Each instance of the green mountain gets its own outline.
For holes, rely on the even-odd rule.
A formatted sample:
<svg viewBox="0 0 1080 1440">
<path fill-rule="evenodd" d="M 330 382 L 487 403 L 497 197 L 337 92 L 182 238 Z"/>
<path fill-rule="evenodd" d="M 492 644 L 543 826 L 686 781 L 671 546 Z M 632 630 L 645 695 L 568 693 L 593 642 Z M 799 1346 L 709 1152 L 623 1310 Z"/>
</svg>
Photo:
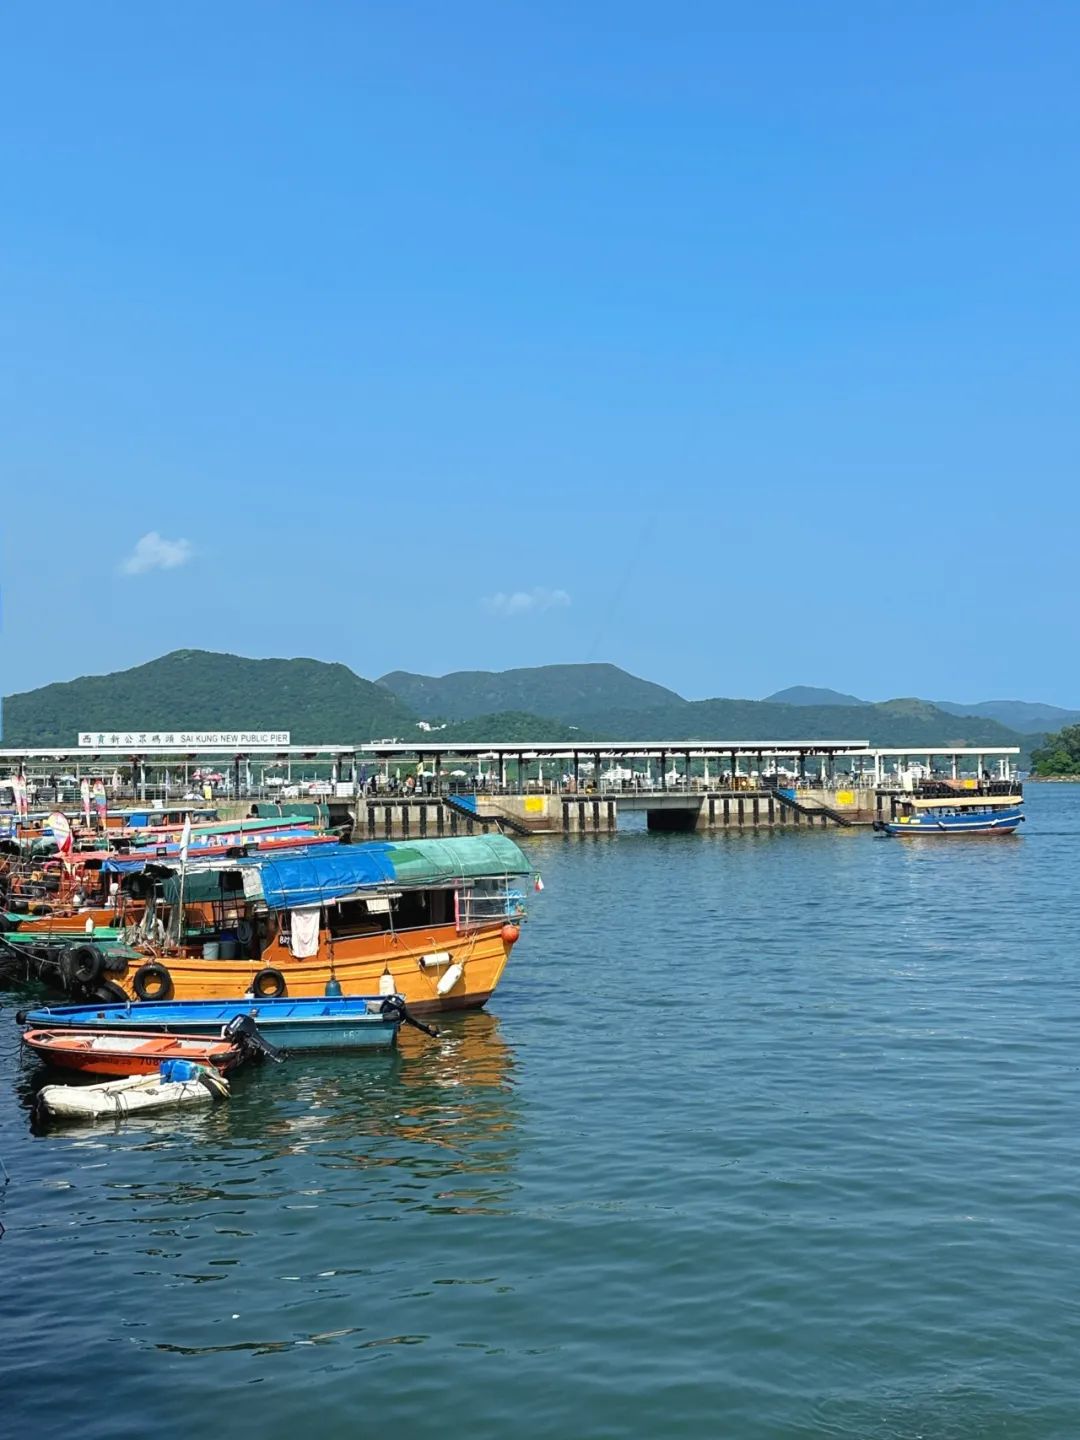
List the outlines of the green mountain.
<svg viewBox="0 0 1080 1440">
<path fill-rule="evenodd" d="M 126 671 L 51 685 L 4 700 L 4 742 L 9 745 L 75 745 L 79 729 L 289 729 L 297 743 L 358 742 L 389 737 L 422 741 L 587 742 L 591 739 L 692 740 L 865 740 L 880 746 L 1028 746 L 1035 741 L 983 715 L 954 715 L 919 699 L 842 704 L 836 691 L 819 704 L 717 698 L 692 702 L 610 665 L 547 666 L 503 672 L 461 672 L 436 679 L 396 672 L 373 684 L 344 666 L 308 659 L 253 659 L 185 649 Z M 447 728 L 428 733 L 418 728 L 419 716 L 428 721 L 448 720 Z"/>
<path fill-rule="evenodd" d="M 796 706 L 860 706 L 868 703 L 852 695 L 825 688 L 805 686 L 794 686 L 765 697 L 766 702 L 785 704 Z"/>
<path fill-rule="evenodd" d="M 498 742 L 547 743 L 572 743 L 586 739 L 586 733 L 578 727 L 545 717 L 525 712 L 510 711 L 481 716 L 447 725 L 445 729 L 422 735 L 421 739 L 434 742 L 445 739 L 449 742 L 474 743 Z"/>
<path fill-rule="evenodd" d="M 950 716 L 921 700 L 897 700 L 876 704 L 805 706 L 780 705 L 765 701 L 713 699 L 666 706 L 640 712 L 609 712 L 602 725 L 594 720 L 589 728 L 599 738 L 750 740 L 865 740 L 881 747 L 929 747 L 993 745 L 1026 747 L 1031 738 L 1014 732 L 992 720 Z"/>
<path fill-rule="evenodd" d="M 435 677 L 395 671 L 381 677 L 378 683 L 391 691 L 410 710 L 425 720 L 457 721 L 504 712 L 527 713 L 576 723 L 580 715 L 603 714 L 613 710 L 637 712 L 667 704 L 687 704 L 675 692 L 634 676 L 611 664 L 574 664 L 514 669 L 502 672 L 463 671 Z"/>
<path fill-rule="evenodd" d="M 830 690 L 799 686 L 778 693 L 789 701 L 722 699 L 692 701 L 610 665 L 568 665 L 525 668 L 501 672 L 459 672 L 438 678 L 395 671 L 379 681 L 425 719 L 470 720 L 468 735 L 455 723 L 445 732 L 449 738 L 487 740 L 499 735 L 492 712 L 514 711 L 512 739 L 561 739 L 533 716 L 578 727 L 565 738 L 716 739 L 864 739 L 881 746 L 1024 745 L 1030 741 L 987 716 L 953 716 L 922 700 L 904 699 L 874 704 Z"/>
<path fill-rule="evenodd" d="M 1080 722 L 1080 711 L 1074 711 L 1051 705 L 1023 701 L 993 700 L 968 704 L 946 701 L 929 702 L 935 709 L 955 717 L 969 717 L 995 721 L 1020 735 L 1039 736 L 1049 731 Z M 806 686 L 794 686 L 766 697 L 767 701 L 798 706 L 866 706 L 869 702 L 833 690 Z"/>
<path fill-rule="evenodd" d="M 288 729 L 297 742 L 357 742 L 396 735 L 407 737 L 417 734 L 414 718 L 396 697 L 380 686 L 359 677 L 346 666 L 307 659 L 254 659 L 197 650 L 179 650 L 143 665 L 116 673 L 82 678 L 7 697 L 3 701 L 3 739 L 5 745 L 75 745 L 80 729 Z"/>
<path fill-rule="evenodd" d="M 1021 701 L 999 700 L 964 705 L 955 702 L 941 701 L 934 702 L 938 709 L 957 716 L 970 715 L 993 719 L 1018 732 L 1030 735 L 1059 730 L 1080 722 L 1080 712 L 1051 705 Z"/>
</svg>

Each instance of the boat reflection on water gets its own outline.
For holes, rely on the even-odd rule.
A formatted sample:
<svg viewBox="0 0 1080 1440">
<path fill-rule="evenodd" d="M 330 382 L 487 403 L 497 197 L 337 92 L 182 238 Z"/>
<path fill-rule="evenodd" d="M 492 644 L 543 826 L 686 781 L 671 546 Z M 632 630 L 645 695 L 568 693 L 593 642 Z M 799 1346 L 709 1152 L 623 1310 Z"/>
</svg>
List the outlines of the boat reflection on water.
<svg viewBox="0 0 1080 1440">
<path fill-rule="evenodd" d="M 410 1086 L 430 1084 L 438 1088 L 461 1086 L 490 1087 L 510 1086 L 514 1061 L 508 1045 L 502 1036 L 498 1017 L 485 1011 L 475 1011 L 458 1017 L 448 1016 L 435 1017 L 440 1033 L 436 1041 L 407 1026 L 401 1026 L 398 1037 L 399 1055 L 409 1064 L 402 1080 Z"/>
<path fill-rule="evenodd" d="M 398 1049 L 371 1055 L 296 1055 L 284 1063 L 245 1067 L 233 1074 L 230 1102 L 204 1111 L 52 1130 L 52 1143 L 142 1151 L 181 1152 L 180 1163 L 226 1176 L 256 1178 L 252 1192 L 296 1208 L 316 1208 L 325 1203 L 342 1204 L 389 1218 L 404 1207 L 477 1213 L 496 1212 L 508 1203 L 518 1155 L 519 1102 L 514 1081 L 515 1054 L 502 1035 L 499 1018 L 484 1011 L 441 1017 L 438 1039 L 402 1027 Z M 28 1111 L 39 1086 L 57 1075 L 27 1056 L 16 1068 L 15 1093 Z M 205 1193 L 200 1183 L 177 1186 L 174 1176 L 170 1202 Z"/>
<path fill-rule="evenodd" d="M 226 1121 L 230 1143 L 256 1146 L 268 1162 L 303 1154 L 321 1170 L 334 1172 L 326 1187 L 332 1192 L 353 1191 L 357 1175 L 365 1176 L 366 1193 L 360 1200 L 351 1193 L 347 1203 L 487 1213 L 505 1203 L 518 1153 L 516 1134 L 519 1104 L 514 1087 L 514 1053 L 502 1036 L 498 1018 L 483 1011 L 443 1018 L 437 1040 L 403 1028 L 394 1058 L 298 1057 L 281 1066 L 238 1076 Z"/>
</svg>

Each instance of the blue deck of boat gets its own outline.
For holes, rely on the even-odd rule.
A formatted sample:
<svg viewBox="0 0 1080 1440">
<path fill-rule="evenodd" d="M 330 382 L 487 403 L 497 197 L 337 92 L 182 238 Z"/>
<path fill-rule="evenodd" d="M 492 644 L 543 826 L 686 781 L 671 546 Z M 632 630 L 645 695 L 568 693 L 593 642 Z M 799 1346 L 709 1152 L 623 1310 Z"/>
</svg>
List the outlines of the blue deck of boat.
<svg viewBox="0 0 1080 1440">
<path fill-rule="evenodd" d="M 401 1018 L 397 1012 L 382 1013 L 385 996 L 352 997 L 223 1001 L 138 1002 L 42 1007 L 26 1013 L 25 1022 L 31 1028 L 94 1030 L 129 1028 L 179 1034 L 208 1034 L 220 1029 L 239 1016 L 249 1016 L 273 1044 L 292 1050 L 349 1050 L 388 1047 L 394 1043 Z"/>
</svg>

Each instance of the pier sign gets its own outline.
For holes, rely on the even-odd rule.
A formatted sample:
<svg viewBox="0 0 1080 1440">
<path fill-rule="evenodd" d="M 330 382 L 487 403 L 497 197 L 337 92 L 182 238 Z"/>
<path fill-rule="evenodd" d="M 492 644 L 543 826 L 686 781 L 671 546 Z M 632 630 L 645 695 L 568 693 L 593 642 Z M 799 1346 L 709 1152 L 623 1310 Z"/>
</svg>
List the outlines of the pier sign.
<svg viewBox="0 0 1080 1440">
<path fill-rule="evenodd" d="M 291 731 L 229 731 L 225 732 L 166 730 L 144 731 L 97 730 L 78 733 L 78 747 L 96 750 L 169 747 L 192 749 L 204 747 L 286 746 L 290 744 Z"/>
</svg>

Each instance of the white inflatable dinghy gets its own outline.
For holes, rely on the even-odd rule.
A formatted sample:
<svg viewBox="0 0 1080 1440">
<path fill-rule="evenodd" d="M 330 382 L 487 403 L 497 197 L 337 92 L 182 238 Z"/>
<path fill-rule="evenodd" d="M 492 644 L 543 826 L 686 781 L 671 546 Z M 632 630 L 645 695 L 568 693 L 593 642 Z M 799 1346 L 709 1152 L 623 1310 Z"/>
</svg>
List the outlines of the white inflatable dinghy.
<svg viewBox="0 0 1080 1440">
<path fill-rule="evenodd" d="M 190 1066 L 196 1073 L 192 1078 L 168 1079 L 163 1074 L 135 1076 L 95 1085 L 47 1085 L 38 1092 L 36 1103 L 40 1113 L 54 1118 L 91 1120 L 123 1118 L 127 1115 L 172 1108 L 189 1104 L 207 1104 L 229 1096 L 228 1082 L 216 1071 L 209 1068 Z"/>
</svg>

